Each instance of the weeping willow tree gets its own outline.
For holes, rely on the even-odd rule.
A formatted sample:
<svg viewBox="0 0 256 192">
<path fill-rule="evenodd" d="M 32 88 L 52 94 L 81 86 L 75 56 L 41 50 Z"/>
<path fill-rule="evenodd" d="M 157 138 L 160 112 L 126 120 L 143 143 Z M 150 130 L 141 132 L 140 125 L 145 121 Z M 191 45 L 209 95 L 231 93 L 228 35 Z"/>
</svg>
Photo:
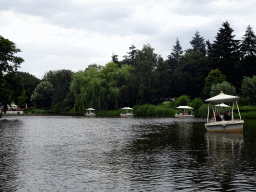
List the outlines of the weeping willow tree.
<svg viewBox="0 0 256 192">
<path fill-rule="evenodd" d="M 133 88 L 128 84 L 131 82 L 133 71 L 134 73 L 134 68 L 130 66 L 122 66 L 120 69 L 116 63 L 110 62 L 104 67 L 99 71 L 93 68 L 89 69 L 85 71 L 81 71 L 73 75 L 73 80 L 71 83 L 70 89 L 73 94 L 75 98 L 74 106 L 73 111 L 84 113 L 87 108 L 91 107 L 99 109 L 115 109 L 119 108 L 122 103 L 129 101 L 129 100 L 125 94 L 129 93 L 129 89 Z"/>
</svg>

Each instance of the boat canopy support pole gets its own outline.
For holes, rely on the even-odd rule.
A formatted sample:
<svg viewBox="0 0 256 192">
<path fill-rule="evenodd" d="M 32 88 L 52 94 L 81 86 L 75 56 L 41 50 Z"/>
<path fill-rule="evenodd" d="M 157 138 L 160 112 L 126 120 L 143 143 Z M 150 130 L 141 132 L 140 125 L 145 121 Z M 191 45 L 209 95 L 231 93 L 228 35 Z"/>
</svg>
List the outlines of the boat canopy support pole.
<svg viewBox="0 0 256 192">
<path fill-rule="evenodd" d="M 239 109 L 239 107 L 236 99 L 236 103 L 239 114 L 240 119 L 241 121 L 241 115 Z"/>
<path fill-rule="evenodd" d="M 233 112 L 234 106 L 234 102 L 233 100 L 232 111 L 232 120 L 234 120 Z"/>
<path fill-rule="evenodd" d="M 212 107 L 213 113 L 215 120 L 216 121 L 215 111 L 213 105 Z"/>
<path fill-rule="evenodd" d="M 208 105 L 208 111 L 207 118 L 207 122 L 210 122 L 208 121 L 209 119 L 209 103 Z"/>
</svg>

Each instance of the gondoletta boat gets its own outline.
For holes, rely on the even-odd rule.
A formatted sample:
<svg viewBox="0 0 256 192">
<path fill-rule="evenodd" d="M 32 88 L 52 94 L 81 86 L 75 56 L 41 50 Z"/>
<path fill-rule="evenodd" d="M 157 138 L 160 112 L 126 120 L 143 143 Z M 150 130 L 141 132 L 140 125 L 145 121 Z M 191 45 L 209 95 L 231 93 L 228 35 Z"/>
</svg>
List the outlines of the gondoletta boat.
<svg viewBox="0 0 256 192">
<path fill-rule="evenodd" d="M 88 117 L 92 117 L 96 116 L 95 109 L 91 108 L 89 108 L 88 107 L 87 112 L 85 115 Z"/>
<path fill-rule="evenodd" d="M 218 95 L 213 97 L 206 100 L 205 101 L 209 103 L 208 105 L 208 109 L 207 122 L 205 125 L 205 129 L 206 127 L 207 131 L 214 132 L 243 132 L 243 126 L 244 122 L 241 118 L 241 113 L 240 115 L 239 107 L 237 102 L 240 98 L 237 96 L 227 95 L 222 92 Z M 209 116 L 210 112 L 209 105 L 211 103 L 232 103 L 231 115 L 231 120 L 227 121 L 216 121 L 216 117 L 215 120 L 213 122 L 209 122 Z M 234 119 L 234 107 L 236 104 L 239 115 L 240 118 L 238 119 Z M 216 112 L 214 108 L 215 107 L 212 107 L 214 118 Z"/>
<path fill-rule="evenodd" d="M 180 110 L 180 114 L 175 114 L 175 117 L 178 118 L 194 118 L 193 110 L 194 108 L 187 106 L 180 106 L 176 108 Z M 191 110 L 191 112 L 189 115 L 186 110 Z"/>
<path fill-rule="evenodd" d="M 129 107 L 125 107 L 123 108 L 122 109 L 122 113 L 119 115 L 122 117 L 134 117 L 133 110 L 134 109 Z"/>
</svg>

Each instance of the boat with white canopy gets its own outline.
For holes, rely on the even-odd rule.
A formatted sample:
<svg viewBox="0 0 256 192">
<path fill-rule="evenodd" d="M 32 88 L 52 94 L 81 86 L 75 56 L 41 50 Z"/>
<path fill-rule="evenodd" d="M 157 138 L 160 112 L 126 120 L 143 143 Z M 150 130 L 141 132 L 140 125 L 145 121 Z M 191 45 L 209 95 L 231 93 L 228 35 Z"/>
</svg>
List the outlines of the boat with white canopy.
<svg viewBox="0 0 256 192">
<path fill-rule="evenodd" d="M 93 117 L 96 116 L 95 109 L 91 108 L 86 109 L 87 111 L 87 113 L 85 115 L 89 117 Z"/>
<path fill-rule="evenodd" d="M 176 108 L 180 110 L 180 113 L 179 114 L 175 114 L 175 117 L 180 118 L 194 118 L 193 110 L 194 108 L 187 106 L 180 106 Z M 188 111 L 185 110 L 189 110 L 192 112 L 190 114 L 186 112 Z"/>
<path fill-rule="evenodd" d="M 122 109 L 122 113 L 119 115 L 122 117 L 134 117 L 133 110 L 134 109 L 129 107 L 125 107 L 123 108 Z"/>
<path fill-rule="evenodd" d="M 232 103 L 231 116 L 231 120 L 227 121 L 216 121 L 215 113 L 216 114 L 217 113 L 214 108 L 213 106 L 212 108 L 213 112 L 213 116 L 214 118 L 212 122 L 209 122 L 209 116 L 210 112 L 209 105 L 208 103 L 208 109 L 207 122 L 205 125 L 205 129 L 206 127 L 207 131 L 214 132 L 242 132 L 243 130 L 243 126 L 244 122 L 241 118 L 241 116 L 237 102 L 240 98 L 237 96 L 227 95 L 222 92 L 218 95 L 213 97 L 206 100 L 205 101 L 209 103 Z M 236 104 L 240 119 L 234 119 L 234 104 L 235 106 Z M 217 105 L 218 106 L 222 104 Z"/>
</svg>

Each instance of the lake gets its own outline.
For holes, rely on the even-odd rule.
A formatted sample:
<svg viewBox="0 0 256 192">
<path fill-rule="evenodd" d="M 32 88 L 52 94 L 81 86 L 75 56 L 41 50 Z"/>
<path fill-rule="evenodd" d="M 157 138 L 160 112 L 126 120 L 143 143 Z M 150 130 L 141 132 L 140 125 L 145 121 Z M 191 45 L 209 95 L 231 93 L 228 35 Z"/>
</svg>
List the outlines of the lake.
<svg viewBox="0 0 256 192">
<path fill-rule="evenodd" d="M 256 120 L 245 120 L 244 134 L 232 133 L 208 133 L 204 127 L 205 119 L 146 118 L 99 118 L 56 116 L 21 116 L 17 117 L 3 117 L 0 121 L 0 191 L 98 191 L 235 191 L 256 191 Z"/>
</svg>

